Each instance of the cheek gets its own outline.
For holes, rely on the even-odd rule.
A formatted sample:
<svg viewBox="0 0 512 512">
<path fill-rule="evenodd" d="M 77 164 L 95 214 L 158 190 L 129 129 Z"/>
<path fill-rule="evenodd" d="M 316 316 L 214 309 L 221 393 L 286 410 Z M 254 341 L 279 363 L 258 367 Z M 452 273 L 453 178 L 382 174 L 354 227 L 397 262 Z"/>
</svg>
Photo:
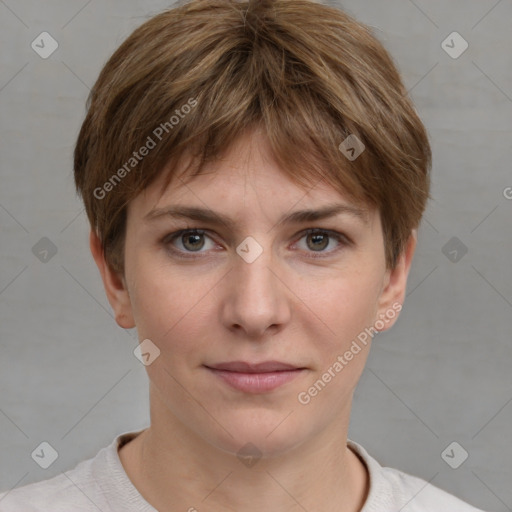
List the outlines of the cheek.
<svg viewBox="0 0 512 512">
<path fill-rule="evenodd" d="M 309 293 L 307 303 L 315 313 L 314 320 L 305 334 L 311 341 L 308 346 L 316 357 L 315 371 L 297 397 L 298 402 L 305 407 L 308 413 L 321 415 L 332 420 L 349 401 L 363 371 L 368 356 L 372 338 L 371 328 L 374 323 L 377 310 L 377 300 L 380 289 L 379 274 L 377 270 L 363 273 L 354 272 L 346 273 L 346 277 L 334 279 L 321 287 L 319 293 Z"/>
<path fill-rule="evenodd" d="M 364 272 L 355 268 L 342 270 L 336 277 L 332 275 L 315 283 L 309 282 L 304 284 L 297 295 L 302 298 L 304 304 L 317 327 L 317 335 L 313 339 L 323 343 L 323 351 L 328 355 L 332 355 L 332 351 L 342 350 L 353 339 L 366 328 L 371 327 L 375 320 L 381 281 L 379 269 L 367 265 Z M 322 330 L 324 336 L 318 336 L 318 329 Z"/>
<path fill-rule="evenodd" d="M 205 332 L 204 326 L 210 323 L 208 307 L 211 315 L 212 290 L 216 281 L 206 275 L 200 276 L 192 270 L 185 271 L 181 267 L 163 264 L 159 259 L 141 254 L 132 260 L 131 271 L 130 297 L 135 320 L 140 339 L 149 338 L 158 346 L 164 356 L 171 353 L 173 357 L 193 351 L 204 342 Z"/>
</svg>

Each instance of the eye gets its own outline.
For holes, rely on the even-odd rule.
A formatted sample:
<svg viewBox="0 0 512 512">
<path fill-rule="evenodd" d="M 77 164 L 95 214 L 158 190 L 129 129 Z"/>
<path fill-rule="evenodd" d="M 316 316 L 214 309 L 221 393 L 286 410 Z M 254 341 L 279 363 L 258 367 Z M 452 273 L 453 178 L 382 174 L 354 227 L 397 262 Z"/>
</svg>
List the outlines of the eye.
<svg viewBox="0 0 512 512">
<path fill-rule="evenodd" d="M 350 243 L 349 239 L 344 235 L 334 231 L 315 228 L 311 228 L 304 232 L 299 240 L 305 239 L 305 246 L 306 244 L 305 252 L 314 253 L 322 253 L 319 256 L 312 254 L 308 256 L 313 258 L 324 257 L 330 255 L 340 250 L 345 246 L 349 245 Z M 333 238 L 337 242 L 337 247 L 331 250 L 327 251 L 324 249 L 329 246 Z"/>
<path fill-rule="evenodd" d="M 171 252 L 179 257 L 188 258 L 194 258 L 206 256 L 209 250 L 213 249 L 215 244 L 212 238 L 208 236 L 206 230 L 194 228 L 180 230 L 169 234 L 162 240 L 163 245 Z M 301 236 L 298 241 L 305 240 L 305 245 L 301 249 L 311 258 L 327 257 L 350 245 L 351 241 L 341 233 L 334 231 L 317 228 L 311 228 L 301 233 Z M 336 240 L 336 248 L 327 251 L 325 249 L 331 245 L 332 240 Z M 210 240 L 210 248 L 208 245 L 204 240 Z"/>
<path fill-rule="evenodd" d="M 197 253 L 201 254 L 207 251 L 200 251 L 205 245 L 205 237 L 212 240 L 206 233 L 204 230 L 198 229 L 187 229 L 185 230 L 181 230 L 167 235 L 163 240 L 164 245 L 168 246 L 171 251 L 185 257 L 195 257 L 193 256 L 187 256 L 186 253 Z M 176 243 L 182 247 L 176 249 Z"/>
</svg>

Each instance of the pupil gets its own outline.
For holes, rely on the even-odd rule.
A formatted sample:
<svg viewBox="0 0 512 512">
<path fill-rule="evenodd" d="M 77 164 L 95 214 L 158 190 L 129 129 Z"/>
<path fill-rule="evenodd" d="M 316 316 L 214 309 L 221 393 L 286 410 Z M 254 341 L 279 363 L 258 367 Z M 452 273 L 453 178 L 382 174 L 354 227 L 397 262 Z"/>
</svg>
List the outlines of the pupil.
<svg viewBox="0 0 512 512">
<path fill-rule="evenodd" d="M 187 234 L 189 235 L 185 235 L 185 241 L 184 245 L 186 248 L 188 243 L 194 244 L 194 240 L 195 242 L 199 241 L 199 240 L 202 235 L 200 234 Z M 197 246 L 192 245 L 191 249 L 201 249 L 204 244 L 204 241 L 203 242 L 199 247 Z"/>
<path fill-rule="evenodd" d="M 325 243 L 327 241 L 327 237 L 323 234 L 312 234 L 311 236 L 315 244 L 317 242 L 319 238 L 323 238 L 324 244 L 320 247 L 317 244 L 316 246 L 317 248 L 324 249 L 327 245 L 327 243 Z"/>
</svg>

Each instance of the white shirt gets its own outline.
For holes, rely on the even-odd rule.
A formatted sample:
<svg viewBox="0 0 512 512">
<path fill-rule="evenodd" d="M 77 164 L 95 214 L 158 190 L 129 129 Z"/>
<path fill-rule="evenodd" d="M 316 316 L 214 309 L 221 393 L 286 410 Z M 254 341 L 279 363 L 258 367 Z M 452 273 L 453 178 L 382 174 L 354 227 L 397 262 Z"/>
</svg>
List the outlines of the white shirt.
<svg viewBox="0 0 512 512">
<path fill-rule="evenodd" d="M 24 486 L 0 493 L 0 512 L 158 512 L 140 494 L 130 480 L 123 467 L 118 454 L 119 448 L 141 432 L 126 432 L 116 437 L 109 446 L 102 448 L 95 457 L 82 461 L 74 468 L 49 479 Z M 357 454 L 365 464 L 368 470 L 370 479 L 369 494 L 361 512 L 484 512 L 421 479 L 392 468 L 382 466 L 366 452 L 362 446 L 348 439 L 348 447 Z"/>
</svg>

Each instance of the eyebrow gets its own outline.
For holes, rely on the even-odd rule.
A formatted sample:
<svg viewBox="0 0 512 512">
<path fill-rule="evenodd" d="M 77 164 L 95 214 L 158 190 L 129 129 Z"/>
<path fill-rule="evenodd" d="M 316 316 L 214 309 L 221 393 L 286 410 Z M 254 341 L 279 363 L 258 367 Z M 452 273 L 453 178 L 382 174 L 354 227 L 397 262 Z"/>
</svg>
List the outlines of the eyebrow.
<svg viewBox="0 0 512 512">
<path fill-rule="evenodd" d="M 181 218 L 219 225 L 223 224 L 229 229 L 234 230 L 235 226 L 235 222 L 227 216 L 213 211 L 209 209 L 189 206 L 176 206 L 178 205 L 161 208 L 155 208 L 145 215 L 144 220 L 151 221 L 158 218 L 165 217 Z M 349 215 L 357 218 L 365 223 L 368 223 L 367 210 L 350 205 L 340 203 L 338 204 L 330 204 L 318 209 L 309 209 L 299 210 L 289 213 L 283 215 L 277 223 L 297 224 L 325 219 L 340 215 Z"/>
</svg>

